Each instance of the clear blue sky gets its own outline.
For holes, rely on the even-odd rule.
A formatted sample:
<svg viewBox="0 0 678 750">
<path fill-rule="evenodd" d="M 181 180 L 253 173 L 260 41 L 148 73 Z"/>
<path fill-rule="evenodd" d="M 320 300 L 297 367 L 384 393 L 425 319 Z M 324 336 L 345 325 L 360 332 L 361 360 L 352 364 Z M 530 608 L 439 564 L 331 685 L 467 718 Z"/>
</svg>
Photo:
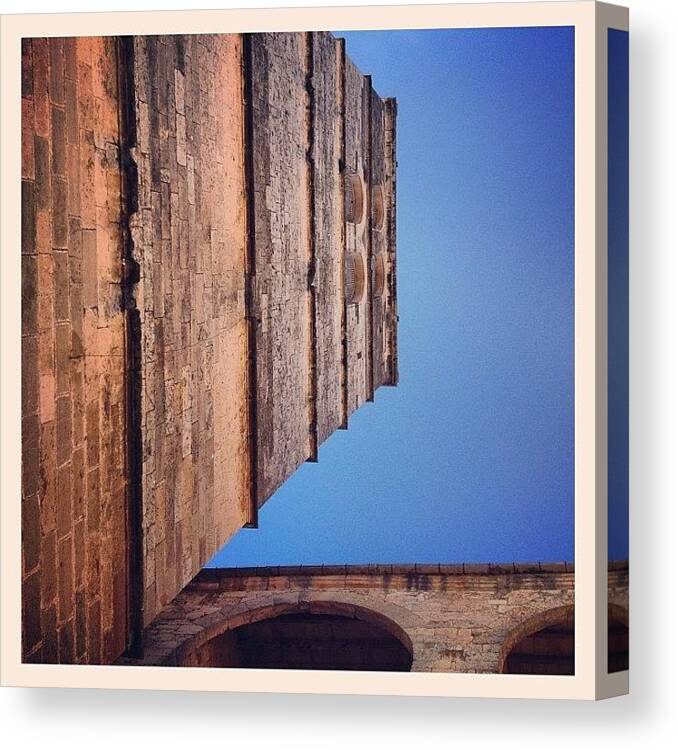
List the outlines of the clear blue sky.
<svg viewBox="0 0 678 750">
<path fill-rule="evenodd" d="M 610 559 L 628 559 L 629 549 L 629 39 L 628 32 L 610 29 L 608 35 L 608 276 L 609 283 L 608 306 L 609 333 L 608 340 L 608 366 L 609 378 L 608 403 L 608 554 Z"/>
<path fill-rule="evenodd" d="M 336 431 L 320 449 L 319 464 L 306 464 L 261 508 L 259 530 L 242 530 L 210 563 L 221 565 L 519 561 L 573 560 L 573 306 L 574 34 L 571 28 L 347 32 L 347 51 L 382 96 L 398 98 L 398 268 L 400 386 L 382 389 L 351 418 L 349 431 Z"/>
</svg>

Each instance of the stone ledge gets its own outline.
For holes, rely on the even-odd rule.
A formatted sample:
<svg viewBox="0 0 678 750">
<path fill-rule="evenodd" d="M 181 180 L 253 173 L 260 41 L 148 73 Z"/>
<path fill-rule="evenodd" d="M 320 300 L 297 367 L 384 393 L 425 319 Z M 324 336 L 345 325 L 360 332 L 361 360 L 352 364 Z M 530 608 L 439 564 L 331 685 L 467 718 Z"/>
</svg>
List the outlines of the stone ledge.
<svg viewBox="0 0 678 750">
<path fill-rule="evenodd" d="M 501 563 L 420 564 L 316 565 L 241 567 L 227 568 L 204 568 L 191 582 L 199 585 L 212 584 L 224 578 L 248 578 L 344 576 L 474 576 L 574 574 L 574 564 L 570 562 L 548 562 L 520 563 Z M 619 571 L 628 570 L 628 561 L 614 561 L 609 563 L 608 571 Z"/>
</svg>

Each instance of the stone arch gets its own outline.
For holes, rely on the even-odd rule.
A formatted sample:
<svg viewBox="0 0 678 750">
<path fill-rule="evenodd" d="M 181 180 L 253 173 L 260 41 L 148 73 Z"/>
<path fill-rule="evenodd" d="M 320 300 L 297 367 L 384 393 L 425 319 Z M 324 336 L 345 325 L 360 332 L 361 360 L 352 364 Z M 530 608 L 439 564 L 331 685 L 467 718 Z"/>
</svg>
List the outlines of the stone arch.
<svg viewBox="0 0 678 750">
<path fill-rule="evenodd" d="M 570 604 L 548 609 L 529 618 L 510 631 L 503 643 L 500 652 L 497 671 L 501 674 L 505 672 L 507 659 L 514 648 L 525 638 L 540 631 L 565 622 L 570 618 L 574 618 L 574 604 Z M 618 623 L 628 629 L 628 610 L 618 604 L 608 603 L 608 628 L 612 622 Z"/>
<path fill-rule="evenodd" d="M 608 608 L 608 671 L 609 673 L 627 670 L 629 667 L 629 619 L 628 610 L 624 607 L 614 603 L 609 603 Z"/>
<path fill-rule="evenodd" d="M 402 620 L 410 616 L 409 612 L 380 601 L 368 602 L 349 601 L 343 597 L 329 596 L 309 592 L 307 596 L 275 595 L 272 602 L 261 597 L 215 613 L 210 618 L 210 623 L 203 627 L 197 627 L 177 646 L 162 656 L 162 664 L 181 666 L 191 661 L 193 655 L 210 642 L 231 631 L 268 620 L 274 620 L 282 616 L 305 613 L 309 615 L 331 616 L 364 622 L 379 628 L 399 643 L 409 655 L 411 665 L 413 658 L 413 644 Z"/>
<path fill-rule="evenodd" d="M 574 616 L 574 605 L 570 604 L 551 608 L 535 614 L 512 629 L 505 638 L 500 651 L 497 667 L 497 673 L 505 673 L 508 657 L 516 646 L 526 638 L 545 629 L 556 626 L 567 621 Z"/>
<path fill-rule="evenodd" d="M 611 602 L 608 606 L 608 620 L 615 621 L 627 627 L 629 626 L 629 614 L 627 609 L 620 605 Z"/>
</svg>

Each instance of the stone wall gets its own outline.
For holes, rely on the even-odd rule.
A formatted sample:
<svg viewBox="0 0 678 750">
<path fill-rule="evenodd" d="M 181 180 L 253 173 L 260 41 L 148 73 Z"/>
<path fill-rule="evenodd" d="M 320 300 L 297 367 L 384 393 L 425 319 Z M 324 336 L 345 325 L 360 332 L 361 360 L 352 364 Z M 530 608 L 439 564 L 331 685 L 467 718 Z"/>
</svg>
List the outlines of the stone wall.
<svg viewBox="0 0 678 750">
<path fill-rule="evenodd" d="M 395 162 L 385 118 L 370 119 L 371 108 L 383 107 L 370 82 L 345 56 L 342 42 L 326 33 L 165 36 L 26 40 L 23 57 L 22 221 L 23 297 L 23 537 L 24 657 L 37 661 L 109 662 L 123 651 L 241 526 L 257 526 L 257 509 L 306 460 L 317 460 L 318 445 L 337 428 L 347 426 L 348 414 L 373 395 L 371 272 L 362 302 L 348 306 L 344 299 L 344 262 L 348 251 L 363 253 L 369 268 L 371 147 L 390 182 L 388 221 L 392 228 Z M 344 172 L 349 160 L 364 181 L 366 209 L 358 226 L 344 220 Z"/>
<path fill-rule="evenodd" d="M 137 207 L 130 217 L 134 256 L 140 267 L 140 279 L 134 293 L 141 320 L 141 353 L 143 462 L 144 622 L 148 622 L 249 518 L 249 475 L 247 385 L 247 330 L 245 304 L 246 205 L 244 197 L 242 43 L 240 35 L 203 35 L 197 36 L 135 37 L 133 49 L 135 122 L 136 136 L 132 151 L 137 179 Z"/>
<path fill-rule="evenodd" d="M 362 215 L 359 221 L 345 221 L 345 251 L 347 255 L 354 254 L 362 257 L 367 272 L 371 258 L 370 222 L 369 110 L 370 84 L 347 56 L 345 60 L 344 107 L 345 125 L 344 158 L 346 169 L 357 174 L 363 186 L 364 204 Z M 346 305 L 347 371 L 346 375 L 347 399 L 347 418 L 366 400 L 373 398 L 372 388 L 369 334 L 370 330 L 370 285 L 366 284 L 367 288 L 360 302 Z M 371 276 L 366 272 L 367 281 Z"/>
<path fill-rule="evenodd" d="M 385 383 L 394 386 L 398 385 L 398 351 L 397 262 L 396 242 L 397 230 L 397 203 L 396 199 L 397 189 L 397 146 L 396 135 L 397 103 L 394 98 L 386 98 L 384 102 L 384 124 L 385 132 L 384 141 L 386 154 L 384 183 L 385 187 L 385 201 L 387 208 L 384 231 L 386 238 L 386 294 L 382 300 L 386 362 L 385 369 Z"/>
<path fill-rule="evenodd" d="M 391 359 L 391 329 L 396 325 L 394 268 L 388 267 L 394 282 L 377 301 L 373 301 L 372 235 L 385 257 L 395 239 L 393 131 L 395 114 L 387 124 L 384 105 L 370 82 L 344 54 L 342 42 L 326 33 L 250 35 L 245 69 L 252 98 L 251 124 L 253 259 L 251 274 L 256 368 L 256 490 L 258 506 L 264 503 L 304 460 L 316 460 L 318 447 L 337 427 L 347 426 L 348 415 L 372 397 L 376 386 L 394 381 L 386 371 Z M 366 272 L 366 289 L 359 303 L 347 304 L 344 298 L 345 259 L 354 253 L 363 256 Z M 358 173 L 364 187 L 364 208 L 359 222 L 346 220 L 344 209 L 344 172 Z M 370 197 L 374 179 L 384 191 L 384 230 L 373 231 Z M 372 321 L 373 307 L 378 309 L 376 323 Z"/>
<path fill-rule="evenodd" d="M 256 339 L 257 501 L 260 506 L 313 453 L 312 436 L 313 419 L 312 372 L 314 362 L 309 275 L 312 257 L 312 246 L 310 230 L 309 96 L 307 90 L 308 35 L 295 33 L 252 34 L 250 68 L 252 96 L 252 138 L 254 222 L 254 282 L 253 311 L 256 321 Z"/>
<path fill-rule="evenodd" d="M 342 111 L 342 46 L 331 34 L 313 34 L 312 39 L 312 127 L 314 256 L 313 285 L 316 294 L 315 311 L 317 323 L 316 338 L 317 361 L 316 372 L 317 443 L 320 444 L 344 423 L 344 416 L 342 323 L 344 311 L 343 279 L 342 274 L 344 238 L 343 213 L 343 189 L 341 165 L 343 124 Z"/>
<path fill-rule="evenodd" d="M 506 653 L 521 637 L 553 623 L 574 603 L 574 574 L 571 564 L 560 564 L 312 566 L 204 570 L 145 631 L 145 665 L 208 665 L 209 650 L 203 653 L 203 646 L 225 631 L 290 612 L 332 613 L 379 623 L 405 641 L 413 653 L 412 671 L 500 673 Z M 610 602 L 624 618 L 628 612 L 628 567 L 617 564 L 609 573 Z"/>
<path fill-rule="evenodd" d="M 125 421 L 125 327 L 122 309 L 121 190 L 117 41 L 95 37 L 75 39 L 26 39 L 23 44 L 22 97 L 22 444 L 23 654 L 27 662 L 108 663 L 125 648 L 128 629 Z"/>
</svg>

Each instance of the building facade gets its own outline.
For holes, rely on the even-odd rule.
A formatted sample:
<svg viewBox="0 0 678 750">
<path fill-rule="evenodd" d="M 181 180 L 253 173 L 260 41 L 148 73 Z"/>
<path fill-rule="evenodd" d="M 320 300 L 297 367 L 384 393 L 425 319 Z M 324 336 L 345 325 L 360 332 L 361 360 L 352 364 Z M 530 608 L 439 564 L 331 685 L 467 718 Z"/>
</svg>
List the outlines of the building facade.
<svg viewBox="0 0 678 750">
<path fill-rule="evenodd" d="M 456 672 L 467 673 L 574 674 L 574 570 L 569 563 L 515 565 L 432 565 L 308 566 L 203 570 L 146 630 L 144 665 Z M 608 575 L 609 608 L 608 643 L 608 671 L 628 669 L 628 564 L 611 563 Z"/>
<path fill-rule="evenodd" d="M 34 662 L 111 663 L 125 651 L 141 654 L 142 632 L 240 527 L 257 525 L 258 509 L 304 461 L 317 461 L 319 445 L 382 386 L 398 380 L 395 230 L 395 100 L 380 98 L 331 33 L 295 33 L 24 40 L 22 74 L 22 386 L 23 657 Z"/>
</svg>

